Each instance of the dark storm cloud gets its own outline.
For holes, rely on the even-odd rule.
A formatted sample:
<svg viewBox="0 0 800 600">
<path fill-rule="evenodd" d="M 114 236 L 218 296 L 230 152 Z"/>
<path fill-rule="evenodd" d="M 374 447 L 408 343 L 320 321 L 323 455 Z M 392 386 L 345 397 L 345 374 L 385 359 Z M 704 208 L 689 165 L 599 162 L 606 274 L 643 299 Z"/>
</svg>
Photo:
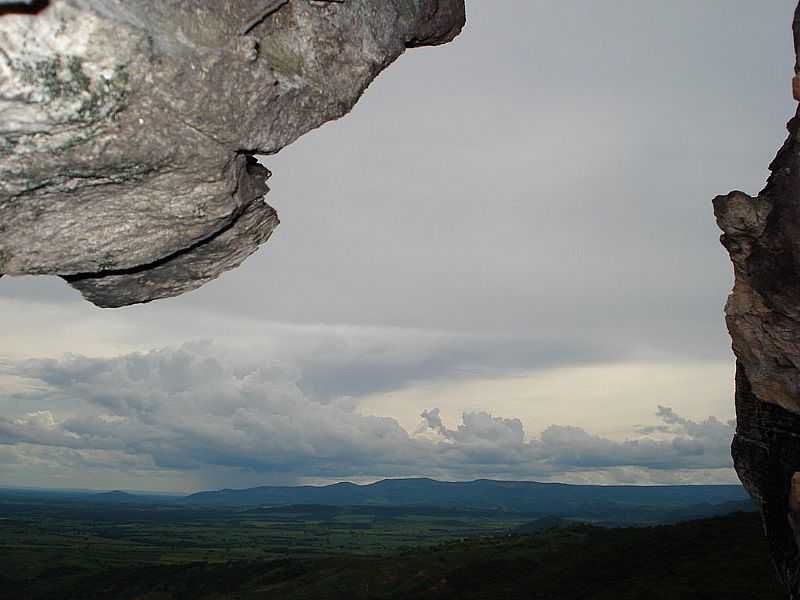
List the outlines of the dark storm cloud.
<svg viewBox="0 0 800 600">
<path fill-rule="evenodd" d="M 303 372 L 298 384 L 304 392 L 317 398 L 324 398 L 341 395 L 361 395 L 398 389 L 419 382 L 482 376 L 499 377 L 563 366 L 584 365 L 602 361 L 609 362 L 620 359 L 624 354 L 616 348 L 574 344 L 544 339 L 515 338 L 510 336 L 438 335 L 430 336 L 422 332 L 393 335 L 391 331 L 378 332 L 367 344 L 345 344 L 336 352 L 317 353 L 297 357 L 297 362 Z M 329 333 L 324 339 L 331 341 L 336 338 Z"/>
<path fill-rule="evenodd" d="M 307 397 L 297 383 L 303 376 L 295 366 L 258 364 L 204 342 L 176 348 L 104 359 L 71 356 L 58 360 L 31 360 L 4 365 L 4 372 L 39 383 L 38 389 L 18 392 L 17 398 L 38 409 L 0 421 L 0 446 L 16 448 L 49 448 L 63 453 L 49 457 L 73 467 L 76 460 L 118 469 L 135 468 L 213 473 L 215 469 L 233 469 L 250 474 L 254 483 L 269 478 L 327 477 L 332 478 L 423 474 L 456 478 L 495 476 L 522 478 L 619 467 L 634 467 L 659 470 L 729 468 L 731 426 L 712 418 L 698 424 L 660 406 L 658 416 L 670 435 L 615 441 L 569 426 L 551 425 L 536 438 L 527 437 L 520 419 L 497 417 L 482 411 L 465 412 L 456 428 L 448 428 L 435 408 L 422 413 L 422 427 L 411 435 L 392 418 L 359 414 L 350 402 L 331 399 L 323 403 Z M 51 400 L 64 410 L 48 409 Z"/>
</svg>

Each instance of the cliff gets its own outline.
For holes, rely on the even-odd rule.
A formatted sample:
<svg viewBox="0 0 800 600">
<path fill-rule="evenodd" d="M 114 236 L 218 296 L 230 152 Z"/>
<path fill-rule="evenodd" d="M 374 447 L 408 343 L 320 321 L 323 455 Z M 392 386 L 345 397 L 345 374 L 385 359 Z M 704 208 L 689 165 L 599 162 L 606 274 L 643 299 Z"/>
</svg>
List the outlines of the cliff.
<svg viewBox="0 0 800 600">
<path fill-rule="evenodd" d="M 800 140 L 800 109 L 788 124 L 789 136 L 770 167 L 771 175 L 764 190 L 755 198 L 738 191 L 714 199 L 714 208 L 718 223 L 723 232 L 721 241 L 729 253 L 734 266 L 735 284 L 726 306 L 726 319 L 737 361 L 736 390 L 737 429 L 732 449 L 735 466 L 744 485 L 760 506 L 772 556 L 781 578 L 792 598 L 800 598 L 800 425 Z M 800 10 L 799 6 L 794 19 L 795 46 L 800 51 Z M 793 86 L 796 99 L 800 100 L 800 78 L 796 77 Z M 800 62 L 795 70 L 800 74 Z"/>
<path fill-rule="evenodd" d="M 225 0 L 54 0 L 25 3 L 0 2 L 0 274 L 58 274 L 99 307 L 116 307 L 180 294 L 199 286 L 238 265 L 267 240 L 279 221 L 275 211 L 264 202 L 269 174 L 252 156 L 274 154 L 308 131 L 349 112 L 371 81 L 409 47 L 447 43 L 459 33 L 465 21 L 464 0 Z"/>
</svg>

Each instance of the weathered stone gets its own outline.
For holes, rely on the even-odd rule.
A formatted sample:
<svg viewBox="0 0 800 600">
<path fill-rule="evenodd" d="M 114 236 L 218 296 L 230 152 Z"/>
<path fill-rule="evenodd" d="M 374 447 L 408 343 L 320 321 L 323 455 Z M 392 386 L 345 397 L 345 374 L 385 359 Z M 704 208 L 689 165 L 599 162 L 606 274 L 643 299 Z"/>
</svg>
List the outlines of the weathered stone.
<svg viewBox="0 0 800 600">
<path fill-rule="evenodd" d="M 253 15 L 261 3 L 244 0 L 214 2 L 207 0 L 56 0 L 30 14 L 0 9 L 0 274 L 60 274 L 98 306 L 117 306 L 184 293 L 237 265 L 267 239 L 278 223 L 275 212 L 263 204 L 265 170 L 253 167 L 251 155 L 275 153 L 305 133 L 348 112 L 372 80 L 408 47 L 446 43 L 458 34 L 464 23 L 464 0 L 348 0 L 341 2 L 290 0 L 262 18 Z"/>
<path fill-rule="evenodd" d="M 771 174 L 764 190 L 754 199 L 738 191 L 715 199 L 714 206 L 718 224 L 724 233 L 720 239 L 732 258 L 736 282 L 726 305 L 726 318 L 737 360 L 736 391 L 737 428 L 732 448 L 735 467 L 744 485 L 760 505 L 773 560 L 791 598 L 800 598 L 800 483 L 800 310 L 800 136 L 800 112 L 788 124 L 789 137 L 770 166 Z M 800 50 L 800 10 L 799 6 L 794 19 L 795 45 Z M 797 96 L 796 78 L 792 86 Z"/>
</svg>

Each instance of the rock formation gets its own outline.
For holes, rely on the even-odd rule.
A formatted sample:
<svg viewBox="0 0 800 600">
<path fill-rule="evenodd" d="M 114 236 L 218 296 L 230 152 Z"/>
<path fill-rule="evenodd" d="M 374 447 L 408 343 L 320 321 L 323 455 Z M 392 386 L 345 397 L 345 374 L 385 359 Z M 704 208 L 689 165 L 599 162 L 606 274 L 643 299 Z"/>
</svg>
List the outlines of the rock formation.
<svg viewBox="0 0 800 600">
<path fill-rule="evenodd" d="M 732 448 L 735 467 L 744 485 L 761 507 L 765 530 L 777 570 L 792 598 L 800 598 L 800 139 L 800 109 L 788 124 L 789 137 L 770 166 L 771 174 L 763 191 L 755 198 L 738 191 L 714 199 L 714 208 L 718 224 L 724 233 L 721 239 L 734 264 L 735 284 L 726 306 L 726 318 L 737 360 L 736 389 L 737 429 Z M 794 21 L 795 44 L 799 58 L 793 87 L 796 99 L 800 100 L 800 10 L 798 6 Z"/>
<path fill-rule="evenodd" d="M 409 47 L 446 43 L 459 33 L 465 21 L 464 0 L 59 0 L 10 3 L 0 0 L 0 274 L 59 274 L 97 306 L 114 307 L 176 295 L 201 285 L 237 265 L 266 241 L 278 223 L 276 212 L 263 201 L 269 172 L 252 157 L 256 154 L 272 155 L 310 130 L 349 112 L 371 80 Z"/>
</svg>

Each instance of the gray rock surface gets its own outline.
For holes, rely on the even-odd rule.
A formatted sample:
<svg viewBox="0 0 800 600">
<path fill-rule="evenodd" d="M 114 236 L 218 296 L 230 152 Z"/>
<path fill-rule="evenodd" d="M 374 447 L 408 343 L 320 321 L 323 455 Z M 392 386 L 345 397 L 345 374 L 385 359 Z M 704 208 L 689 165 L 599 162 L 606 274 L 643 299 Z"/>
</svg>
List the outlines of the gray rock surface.
<svg viewBox="0 0 800 600">
<path fill-rule="evenodd" d="M 714 208 L 718 224 L 724 233 L 721 239 L 734 265 L 735 284 L 726 306 L 726 319 L 737 360 L 736 392 L 737 430 L 732 447 L 735 466 L 744 485 L 760 505 L 773 560 L 791 598 L 800 598 L 800 431 L 800 112 L 788 122 L 789 137 L 770 166 L 771 174 L 764 190 L 755 198 L 738 191 L 714 199 Z M 795 45 L 800 51 L 800 10 L 799 6 L 794 19 Z M 800 81 L 796 77 L 793 86 L 796 98 L 800 101 Z"/>
<path fill-rule="evenodd" d="M 107 308 L 182 294 L 236 266 L 266 240 L 278 223 L 276 212 L 264 203 L 267 171 L 254 163 L 253 154 L 274 154 L 306 132 L 349 112 L 369 83 L 409 47 L 446 43 L 458 34 L 465 23 L 464 0 L 346 0 L 342 2 L 295 0 L 284 2 L 241 0 L 54 0 L 31 13 L 0 8 L 0 274 L 60 274 L 94 303 Z"/>
</svg>

